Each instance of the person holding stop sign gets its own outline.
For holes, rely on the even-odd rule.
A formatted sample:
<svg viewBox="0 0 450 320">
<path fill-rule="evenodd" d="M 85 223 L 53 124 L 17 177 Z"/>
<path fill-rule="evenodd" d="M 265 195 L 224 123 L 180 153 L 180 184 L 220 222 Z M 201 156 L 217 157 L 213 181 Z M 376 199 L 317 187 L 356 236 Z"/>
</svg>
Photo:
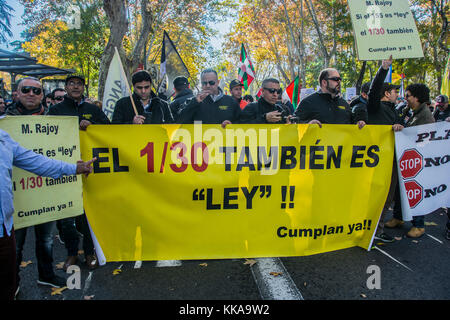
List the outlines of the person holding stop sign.
<svg viewBox="0 0 450 320">
<path fill-rule="evenodd" d="M 407 105 L 403 111 L 404 115 L 410 110 L 412 111 L 412 115 L 405 124 L 406 127 L 416 126 L 436 122 L 427 104 L 430 100 L 430 90 L 425 84 L 412 84 L 407 87 L 405 96 L 407 103 Z M 407 234 L 408 237 L 415 238 L 421 237 L 425 232 L 425 221 L 424 216 L 414 216 L 412 222 L 413 226 Z M 402 226 L 404 222 L 399 212 L 394 212 L 394 217 L 384 224 L 386 227 L 391 228 Z M 413 159 L 405 159 L 405 166 L 409 163 L 414 164 L 417 157 Z M 393 130 L 400 131 L 404 128 L 399 126 Z M 400 194 L 396 195 L 396 201 L 400 201 Z M 411 170 L 418 166 L 413 165 Z"/>
</svg>

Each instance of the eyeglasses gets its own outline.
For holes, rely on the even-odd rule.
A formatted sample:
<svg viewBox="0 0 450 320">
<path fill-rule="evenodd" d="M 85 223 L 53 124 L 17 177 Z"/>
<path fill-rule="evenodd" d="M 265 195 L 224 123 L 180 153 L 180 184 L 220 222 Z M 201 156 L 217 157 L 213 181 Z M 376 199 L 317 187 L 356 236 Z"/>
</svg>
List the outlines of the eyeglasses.
<svg viewBox="0 0 450 320">
<path fill-rule="evenodd" d="M 280 88 L 281 89 L 269 88 L 264 88 L 263 86 L 263 89 L 269 91 L 270 94 L 274 94 L 275 93 L 280 94 L 282 93 L 282 89 Z"/>
<path fill-rule="evenodd" d="M 83 82 L 79 81 L 70 81 L 66 84 L 69 86 L 83 86 L 84 84 Z"/>
<path fill-rule="evenodd" d="M 216 83 L 216 81 L 212 81 L 213 80 L 209 81 L 202 81 L 202 85 L 205 86 L 209 84 L 211 86 L 215 85 Z"/>
<path fill-rule="evenodd" d="M 54 98 L 54 100 L 59 101 L 60 101 L 64 100 L 64 96 L 58 96 Z"/>
<path fill-rule="evenodd" d="M 331 78 L 326 78 L 326 80 L 332 80 L 337 82 L 342 81 L 342 78 L 338 77 L 329 77 Z"/>
<path fill-rule="evenodd" d="M 36 95 L 40 95 L 42 93 L 42 89 L 37 87 L 29 86 L 23 86 L 21 89 L 21 91 L 23 94 L 27 94 L 31 91 Z"/>
</svg>

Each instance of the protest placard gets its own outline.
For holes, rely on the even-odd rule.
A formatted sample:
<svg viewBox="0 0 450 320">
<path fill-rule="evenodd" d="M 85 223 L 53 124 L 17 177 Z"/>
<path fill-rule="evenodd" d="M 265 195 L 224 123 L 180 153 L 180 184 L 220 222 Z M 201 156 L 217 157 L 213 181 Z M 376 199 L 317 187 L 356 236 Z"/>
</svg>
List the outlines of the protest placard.
<svg viewBox="0 0 450 320">
<path fill-rule="evenodd" d="M 440 122 L 407 128 L 395 133 L 396 143 L 396 151 L 398 167 L 403 219 L 406 221 L 412 220 L 413 216 L 425 215 L 441 207 L 450 207 L 450 135 L 450 122 Z"/>
<path fill-rule="evenodd" d="M 410 9 L 408 0 L 397 0 L 393 1 L 377 0 L 349 0 L 348 3 L 350 10 L 357 50 L 359 60 L 380 60 L 389 58 L 392 54 L 393 59 L 412 58 L 419 58 L 423 57 L 423 51 L 416 25 Z"/>
<path fill-rule="evenodd" d="M 14 198 L 14 228 L 17 229 L 83 214 L 82 183 L 81 177 L 76 175 L 63 177 L 56 179 L 38 176 L 14 166 L 12 177 Z M 0 119 L 0 128 L 5 131 L 22 146 L 49 158 L 60 160 L 70 163 L 76 163 L 80 158 L 78 117 L 44 116 L 14 116 Z"/>
</svg>

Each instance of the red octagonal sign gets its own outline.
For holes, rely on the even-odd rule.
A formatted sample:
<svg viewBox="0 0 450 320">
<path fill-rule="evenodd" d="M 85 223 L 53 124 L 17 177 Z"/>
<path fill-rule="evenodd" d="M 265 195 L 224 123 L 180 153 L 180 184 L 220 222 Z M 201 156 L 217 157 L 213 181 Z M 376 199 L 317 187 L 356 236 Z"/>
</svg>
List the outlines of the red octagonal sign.
<svg viewBox="0 0 450 320">
<path fill-rule="evenodd" d="M 411 209 L 415 207 L 422 201 L 423 197 L 423 189 L 421 185 L 419 184 L 414 180 L 410 181 L 407 181 L 404 183 L 406 191 L 407 198 Z"/>
<path fill-rule="evenodd" d="M 399 161 L 399 165 L 401 174 L 403 179 L 407 179 L 415 177 L 423 168 L 423 158 L 421 154 L 415 149 L 409 149 L 404 152 Z"/>
</svg>

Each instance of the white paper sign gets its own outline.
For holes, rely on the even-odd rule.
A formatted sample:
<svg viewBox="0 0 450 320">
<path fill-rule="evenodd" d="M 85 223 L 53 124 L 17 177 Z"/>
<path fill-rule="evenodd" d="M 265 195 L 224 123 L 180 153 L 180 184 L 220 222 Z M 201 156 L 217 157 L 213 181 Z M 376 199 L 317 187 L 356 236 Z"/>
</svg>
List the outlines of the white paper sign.
<svg viewBox="0 0 450 320">
<path fill-rule="evenodd" d="M 406 128 L 399 132 L 395 132 L 395 143 L 397 160 L 403 217 L 404 221 L 411 221 L 413 216 L 425 215 L 442 207 L 450 207 L 450 122 L 440 122 Z"/>
</svg>

